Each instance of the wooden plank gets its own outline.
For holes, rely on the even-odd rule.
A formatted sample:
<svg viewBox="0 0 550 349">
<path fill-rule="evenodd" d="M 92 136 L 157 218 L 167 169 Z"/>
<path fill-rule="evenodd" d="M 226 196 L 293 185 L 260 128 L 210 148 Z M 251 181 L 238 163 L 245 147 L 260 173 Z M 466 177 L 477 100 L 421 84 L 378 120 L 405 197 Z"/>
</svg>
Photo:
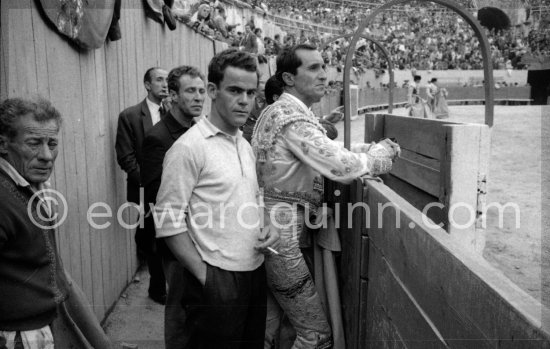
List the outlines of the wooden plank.
<svg viewBox="0 0 550 349">
<path fill-rule="evenodd" d="M 189 57 L 189 65 L 191 65 L 197 67 L 200 69 L 201 65 L 200 58 L 200 54 L 198 46 L 198 38 L 199 34 L 196 33 L 190 29 L 187 30 L 189 30 L 188 45 L 189 52 L 192 53 Z"/>
<path fill-rule="evenodd" d="M 340 268 L 342 277 L 342 283 L 341 287 L 342 293 L 347 296 L 342 301 L 342 307 L 346 341 L 347 345 L 349 349 L 358 349 L 360 297 L 361 239 L 361 229 L 364 225 L 364 210 L 360 209 L 354 210 L 351 223 L 348 219 L 348 214 L 349 206 L 345 205 L 341 210 L 340 221 L 335 223 L 340 225 L 340 235 L 342 247 L 341 264 Z M 363 185 L 361 180 L 357 179 L 347 188 L 342 185 L 341 190 L 342 194 L 346 189 L 349 193 L 344 196 L 342 202 L 351 203 L 355 203 L 361 200 L 363 196 Z M 335 211 L 335 218 L 339 213 Z M 345 199 L 348 195 L 349 200 Z"/>
<path fill-rule="evenodd" d="M 2 1 L 0 4 L 0 50 L 0 56 L 1 60 L 0 65 L 0 100 L 8 99 L 8 86 L 10 66 L 9 59 L 9 34 L 10 30 L 9 25 L 9 10 L 11 1 Z"/>
<path fill-rule="evenodd" d="M 199 69 L 202 71 L 207 71 L 208 63 L 209 62 L 211 58 L 212 48 L 210 47 L 211 43 L 207 38 L 201 35 L 197 35 L 196 40 L 197 38 L 197 46 L 199 54 L 198 56 L 199 58 Z M 210 52 L 207 51 L 209 50 Z"/>
<path fill-rule="evenodd" d="M 153 27 L 158 26 L 158 23 L 139 16 L 142 20 L 141 31 L 142 35 L 142 39 L 144 47 L 144 69 L 145 69 L 141 75 L 142 77 L 144 74 L 146 69 L 150 67 L 157 66 L 159 63 L 157 59 L 157 55 L 156 32 Z"/>
<path fill-rule="evenodd" d="M 111 153 L 113 148 L 105 149 L 103 140 L 106 133 L 106 124 L 105 120 L 108 110 L 105 79 L 103 73 L 106 69 L 104 65 L 104 56 L 101 48 L 90 53 L 90 60 L 94 66 L 90 66 L 88 74 L 90 82 L 89 87 L 90 91 L 89 98 L 95 107 L 91 106 L 90 111 L 94 113 L 94 116 L 87 119 L 85 125 L 89 131 L 86 135 L 86 144 L 88 153 L 93 152 L 88 158 L 90 163 L 108 163 L 106 160 L 106 153 Z M 115 264 L 112 262 L 117 251 L 114 245 L 114 237 L 112 225 L 106 228 L 102 228 L 95 231 L 92 230 L 92 234 L 97 235 L 100 240 L 102 279 L 102 283 L 104 298 L 104 314 L 106 314 L 110 307 L 117 300 L 120 290 L 115 289 L 116 283 Z M 90 205 L 102 202 L 106 203 L 112 208 L 111 203 L 107 201 L 108 196 L 107 179 L 105 168 L 104 166 L 98 166 L 90 172 L 88 187 L 90 191 Z"/>
<path fill-rule="evenodd" d="M 360 348 L 364 348 L 368 340 L 368 319 L 367 315 L 368 311 L 368 289 L 369 281 L 365 279 L 360 279 L 360 306 L 359 317 L 360 315 L 359 323 L 359 327 L 358 342 L 357 346 Z M 361 257 L 367 259 L 367 266 L 368 264 L 368 258 L 364 255 Z"/>
<path fill-rule="evenodd" d="M 188 55 L 189 55 L 187 43 L 186 39 L 188 34 L 188 32 L 185 27 L 185 25 L 180 25 L 178 29 L 178 32 L 180 40 L 178 40 L 177 44 L 178 58 L 177 63 L 173 67 L 177 66 L 182 65 L 188 62 Z"/>
<path fill-rule="evenodd" d="M 447 212 L 442 209 L 443 206 L 437 197 L 433 196 L 422 190 L 390 174 L 381 176 L 383 179 L 385 184 L 413 206 L 420 211 L 425 213 L 430 220 L 431 220 L 436 224 L 441 224 L 442 229 L 445 229 L 447 220 L 445 213 Z"/>
<path fill-rule="evenodd" d="M 50 99 L 52 103 L 59 110 L 65 121 L 62 128 L 62 136 L 56 169 L 56 179 L 62 180 L 65 184 L 63 191 L 68 203 L 68 211 L 67 218 L 59 237 L 59 250 L 65 266 L 76 282 L 83 287 L 84 292 L 90 292 L 92 287 L 86 288 L 85 278 L 91 275 L 82 269 L 81 252 L 81 223 L 79 219 L 80 197 L 80 182 L 76 179 L 78 168 L 75 153 L 76 149 L 75 134 L 75 124 L 74 120 L 82 111 L 80 103 L 80 77 L 78 55 L 63 41 L 57 38 L 57 34 L 44 25 L 39 27 L 37 22 L 37 30 L 43 30 L 46 36 L 46 54 L 47 60 L 44 64 L 48 72 L 49 86 L 63 86 L 63 89 L 57 88 L 50 90 Z M 63 168 L 58 166 L 63 163 Z M 66 76 L 72 76 L 68 80 Z"/>
<path fill-rule="evenodd" d="M 109 120 L 109 104 L 107 78 L 105 74 L 107 70 L 105 59 L 105 54 L 106 46 L 94 51 L 95 65 L 95 75 L 97 102 L 99 109 L 97 126 L 96 147 L 100 161 L 106 164 L 112 164 L 112 166 L 103 166 L 98 169 L 98 178 L 103 185 L 100 189 L 100 195 L 103 201 L 112 208 L 116 207 L 116 202 L 113 178 L 110 174 L 109 168 L 115 167 L 116 161 L 113 155 L 113 147 L 110 143 Z M 113 224 L 103 230 L 102 243 L 108 245 L 102 249 L 107 253 L 109 264 L 110 281 L 105 285 L 109 289 L 108 294 L 114 298 L 109 298 L 106 303 L 108 313 L 110 307 L 116 300 L 123 286 L 120 284 L 121 278 L 119 263 L 118 262 L 121 250 L 117 242 L 117 235 Z M 106 272 L 104 269 L 103 274 L 105 279 Z"/>
<path fill-rule="evenodd" d="M 442 349 L 449 348 L 436 326 L 416 301 L 402 281 L 394 272 L 381 252 L 373 245 L 370 249 L 372 267 L 369 273 L 369 285 L 373 292 L 367 299 L 366 315 L 372 308 L 380 307 L 384 316 L 382 320 L 389 323 L 385 326 L 392 326 L 398 334 L 397 338 L 383 338 L 387 341 L 396 340 L 402 343 L 407 348 L 427 349 L 434 348 Z M 361 347 L 370 347 L 368 338 L 378 336 L 373 333 L 367 333 Z M 369 324 L 367 319 L 366 329 L 381 326 L 378 324 Z M 389 335 L 396 335 L 390 331 Z"/>
<path fill-rule="evenodd" d="M 441 229 L 429 227 L 422 219 L 422 214 L 390 189 L 381 183 L 373 182 L 369 186 L 366 202 L 372 207 L 378 204 L 394 203 L 400 210 L 400 216 L 396 223 L 395 210 L 386 210 L 379 223 L 378 215 L 374 215 L 375 224 L 371 224 L 369 235 L 371 242 L 371 257 L 375 248 L 386 258 L 393 271 L 425 313 L 437 327 L 444 339 L 454 348 L 481 348 L 485 347 L 514 348 L 544 348 L 550 346 L 550 324 L 541 321 L 549 316 L 549 311 L 493 267 L 480 256 L 465 249 L 461 243 Z M 374 271 L 380 268 L 372 265 L 368 272 Z M 371 281 L 370 289 L 375 289 Z"/>
<path fill-rule="evenodd" d="M 79 211 L 84 218 L 90 205 L 97 201 L 97 187 L 95 183 L 95 170 L 98 166 L 91 165 L 99 163 L 95 157 L 95 144 L 86 136 L 89 132 L 93 138 L 94 131 L 89 122 L 95 122 L 95 110 L 97 106 L 94 99 L 95 73 L 93 69 L 95 62 L 93 55 L 87 54 L 79 50 L 79 77 L 80 86 L 78 99 L 75 99 L 82 108 L 79 114 L 75 114 L 75 126 L 74 130 L 75 140 L 75 149 L 77 166 L 78 180 L 80 190 L 79 197 Z M 88 263 L 90 263 L 92 282 L 93 303 L 96 316 L 101 319 L 105 312 L 105 302 L 103 290 L 103 279 L 101 235 L 87 223 L 84 219 L 80 226 L 82 259 L 83 267 L 88 268 Z"/>
<path fill-rule="evenodd" d="M 133 48 L 133 41 L 136 40 L 133 21 L 129 19 L 126 24 L 126 29 L 128 33 L 129 40 L 127 46 L 128 54 L 124 57 L 123 51 L 123 73 L 119 82 L 120 86 L 129 86 L 128 93 L 125 93 L 123 102 L 121 106 L 121 110 L 138 103 L 141 99 L 140 97 L 143 93 L 142 80 L 143 72 L 139 78 L 137 76 L 135 51 Z M 132 229 L 124 229 L 126 234 L 127 256 L 130 262 L 128 265 L 127 278 L 130 279 L 133 275 L 137 267 L 135 248 L 134 233 Z M 155 53 L 155 65 L 159 65 L 159 48 L 161 44 L 158 29 L 158 23 L 154 22 L 152 25 L 154 39 L 151 43 L 151 48 Z M 127 222 L 131 222 L 132 220 L 127 210 L 122 218 Z M 122 204 L 126 202 L 126 190 L 125 192 Z M 124 179 L 124 184 L 126 184 L 126 175 L 122 171 Z"/>
<path fill-rule="evenodd" d="M 476 226 L 478 205 L 478 178 L 480 165 L 480 153 L 482 129 L 488 129 L 487 125 L 447 125 L 443 128 L 445 132 L 445 145 L 442 156 L 441 187 L 440 201 L 445 204 L 445 214 L 448 219 L 446 224 L 448 232 L 453 235 L 464 244 L 464 246 L 481 254 L 484 246 L 484 240 L 477 241 Z"/>
<path fill-rule="evenodd" d="M 439 197 L 440 191 L 440 173 L 439 171 L 403 157 L 394 162 L 390 173 L 396 177 L 422 190 L 435 197 Z"/>
<path fill-rule="evenodd" d="M 136 10 L 131 9 L 129 14 L 128 27 L 128 60 L 124 62 L 128 69 L 127 74 L 125 77 L 126 86 L 130 86 L 128 95 L 126 101 L 126 108 L 137 103 L 141 100 L 141 96 L 143 96 L 143 84 L 142 77 L 144 73 L 137 70 L 137 54 L 135 42 L 139 40 L 139 37 L 136 38 L 134 13 Z"/>
<path fill-rule="evenodd" d="M 367 290 L 367 307 L 362 309 L 361 314 L 363 316 L 362 323 L 365 329 L 364 336 L 359 344 L 359 348 L 380 349 L 408 349 L 401 337 L 396 327 L 386 313 L 386 305 L 381 302 L 379 298 L 382 290 L 378 290 L 373 287 L 374 283 L 369 283 L 370 286 Z"/>
<path fill-rule="evenodd" d="M 135 49 L 134 53 L 135 55 L 136 79 L 138 84 L 141 89 L 138 89 L 139 92 L 143 90 L 142 78 L 149 67 L 146 64 L 144 60 L 145 51 L 149 49 L 148 44 L 139 38 L 139 33 L 142 33 L 142 20 L 138 12 L 140 10 L 128 10 L 130 13 L 127 15 L 130 16 L 133 27 L 133 32 L 136 36 L 136 40 L 133 41 Z"/>
<path fill-rule="evenodd" d="M 159 65 L 162 67 L 168 67 L 172 65 L 172 52 L 170 32 L 168 28 L 163 25 L 158 26 L 159 31 L 158 50 L 160 56 L 160 60 Z"/>
<path fill-rule="evenodd" d="M 35 52 L 34 63 L 36 75 L 36 80 L 35 84 L 37 93 L 45 98 L 50 99 L 50 86 L 48 82 L 48 70 L 43 66 L 47 60 L 47 55 L 46 50 L 47 40 L 46 31 L 42 28 L 44 25 L 38 9 L 33 5 L 31 11 L 32 26 L 33 30 L 34 52 Z"/>
<path fill-rule="evenodd" d="M 369 241 L 368 236 L 364 235 L 361 238 L 361 262 L 360 275 L 362 279 L 366 279 L 368 278 L 369 256 Z M 366 229 L 362 232 L 366 233 L 368 230 Z"/>
<path fill-rule="evenodd" d="M 491 129 L 487 127 L 482 127 L 480 130 L 480 137 L 479 156 L 478 171 L 477 204 L 477 212 L 478 216 L 476 222 L 476 233 L 484 234 L 483 230 L 483 214 L 485 214 L 483 207 L 486 207 L 486 203 L 488 191 L 489 169 L 491 145 Z M 476 238 L 476 245 L 480 247 L 485 245 L 484 240 L 484 236 L 477 235 Z"/>
<path fill-rule="evenodd" d="M 105 137 L 103 137 L 103 144 L 105 151 L 105 162 L 112 165 L 105 167 L 108 191 L 108 202 L 112 208 L 118 208 L 118 202 L 119 188 L 123 181 L 118 185 L 116 167 L 117 167 L 114 149 L 115 139 L 112 130 L 112 126 L 116 120 L 119 112 L 118 77 L 117 47 L 118 43 L 106 46 L 102 53 L 104 62 L 105 72 L 97 71 L 95 75 L 104 74 L 105 91 L 109 91 L 106 95 L 106 100 L 105 133 Z M 126 273 L 126 250 L 123 237 L 123 232 L 118 226 L 114 225 L 110 229 L 114 238 L 114 243 L 115 249 L 113 265 L 117 266 L 114 271 L 115 275 L 114 283 L 117 291 L 123 289 L 127 282 Z"/>
<path fill-rule="evenodd" d="M 11 90 L 10 96 L 18 97 L 25 96 L 32 96 L 37 94 L 36 85 L 36 70 L 34 45 L 28 44 L 33 42 L 33 36 L 31 12 L 31 0 L 24 0 L 19 2 L 17 8 L 13 7 L 9 10 L 9 39 L 8 43 L 9 51 L 9 63 L 10 68 L 14 73 L 9 72 L 9 78 L 8 83 Z"/>
<path fill-rule="evenodd" d="M 425 156 L 436 159 L 440 159 L 441 155 L 441 148 L 444 143 L 444 134 L 442 126 L 448 124 L 454 124 L 447 121 L 427 119 L 422 119 L 398 116 L 386 114 L 384 128 L 384 137 L 395 138 L 401 147 L 401 148 L 406 149 Z"/>
<path fill-rule="evenodd" d="M 110 120 L 109 129 L 110 139 L 109 146 L 114 149 L 118 117 L 119 113 L 125 108 L 125 98 L 124 77 L 124 51 L 126 43 L 122 40 L 116 43 L 113 48 L 113 52 L 106 51 L 107 72 L 109 91 L 113 91 L 109 95 Z M 120 266 L 124 281 L 128 281 L 132 276 L 132 253 L 128 235 L 130 233 L 120 226 L 117 223 L 114 228 L 119 239 L 119 243 L 122 249 Z M 114 150 L 110 152 L 113 157 L 111 173 L 115 181 L 116 195 L 115 207 L 116 209 L 126 201 L 126 180 L 125 175 L 116 162 Z M 121 29 L 126 32 L 125 26 L 121 25 Z"/>
<path fill-rule="evenodd" d="M 365 114 L 364 117 L 365 121 L 365 125 L 364 142 L 366 143 L 377 142 L 384 137 L 384 133 L 385 125 L 384 127 L 385 114 Z"/>
<path fill-rule="evenodd" d="M 439 171 L 441 167 L 441 163 L 440 160 L 424 156 L 420 154 L 410 151 L 406 149 L 402 149 L 402 151 L 400 155 L 400 159 L 402 158 L 410 160 L 422 165 L 433 169 Z"/>
</svg>

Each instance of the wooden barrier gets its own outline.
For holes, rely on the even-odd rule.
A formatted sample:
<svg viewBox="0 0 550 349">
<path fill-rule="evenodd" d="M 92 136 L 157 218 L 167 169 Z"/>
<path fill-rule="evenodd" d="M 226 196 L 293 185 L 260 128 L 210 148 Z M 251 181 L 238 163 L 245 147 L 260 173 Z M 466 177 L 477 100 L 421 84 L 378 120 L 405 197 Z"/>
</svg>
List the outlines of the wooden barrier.
<svg viewBox="0 0 550 349">
<path fill-rule="evenodd" d="M 481 226 L 486 197 L 486 187 L 488 168 L 490 137 L 488 126 L 479 124 L 460 124 L 440 120 L 422 119 L 383 114 L 365 114 L 365 142 L 377 141 L 384 138 L 396 138 L 402 149 L 402 156 L 394 165 L 390 174 L 383 177 L 386 183 L 418 209 L 426 213 L 429 218 L 453 235 L 470 249 L 482 253 L 484 246 L 484 236 Z"/>
<path fill-rule="evenodd" d="M 212 41 L 180 24 L 174 32 L 145 17 L 141 1 L 123 0 L 120 24 L 123 39 L 115 42 L 107 42 L 102 48 L 91 51 L 77 49 L 46 25 L 33 0 L 1 1 L 1 44 L 0 95 L 2 99 L 9 97 L 26 97 L 40 94 L 51 101 L 64 117 L 59 154 L 51 184 L 66 197 L 68 204 L 68 216 L 58 233 L 58 247 L 66 268 L 90 300 L 99 319 L 104 317 L 133 276 L 137 267 L 133 228 L 128 230 L 119 224 L 117 213 L 125 202 L 126 177 L 116 163 L 114 147 L 118 114 L 125 108 L 140 102 L 147 95 L 143 85 L 143 75 L 150 66 L 161 66 L 168 70 L 182 64 L 196 65 L 205 73 L 210 58 L 227 44 Z M 107 204 L 112 210 L 113 217 L 109 219 L 96 219 L 98 224 L 109 224 L 106 228 L 96 229 L 87 223 L 87 213 L 91 205 L 100 202 Z M 135 221 L 135 210 L 130 208 L 122 211 L 122 219 L 130 225 Z M 206 101 L 205 113 L 210 109 Z"/>
<path fill-rule="evenodd" d="M 350 260 L 342 258 L 342 271 L 360 269 L 360 278 L 343 282 L 357 288 L 344 295 L 345 303 L 358 304 L 358 309 L 345 308 L 347 319 L 358 319 L 360 326 L 348 329 L 346 340 L 349 348 L 550 348 L 550 311 L 517 286 L 477 254 L 467 250 L 451 235 L 439 228 L 432 226 L 421 212 L 391 189 L 382 183 L 369 181 L 364 189 L 363 201 L 370 209 L 369 216 L 355 217 L 365 211 L 352 212 L 357 222 L 365 222 L 361 236 L 343 236 L 343 234 L 357 234 L 356 230 L 342 232 L 343 254 L 349 248 L 355 257 L 359 253 L 359 260 L 352 260 L 352 267 L 347 266 Z M 361 192 L 360 187 L 354 187 L 350 192 Z M 357 273 L 348 273 L 348 277 L 355 277 Z"/>
</svg>

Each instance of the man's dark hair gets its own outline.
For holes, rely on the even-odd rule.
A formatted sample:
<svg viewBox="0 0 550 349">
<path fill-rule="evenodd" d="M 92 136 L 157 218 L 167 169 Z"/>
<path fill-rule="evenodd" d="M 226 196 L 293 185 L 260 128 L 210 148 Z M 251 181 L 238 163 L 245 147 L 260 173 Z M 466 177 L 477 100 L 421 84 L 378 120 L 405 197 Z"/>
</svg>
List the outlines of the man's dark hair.
<svg viewBox="0 0 550 349">
<path fill-rule="evenodd" d="M 246 71 L 257 73 L 259 82 L 259 72 L 257 68 L 257 63 L 256 58 L 249 53 L 234 48 L 230 48 L 219 53 L 213 57 L 208 66 L 208 82 L 212 83 L 218 86 L 224 77 L 225 69 L 229 66 L 242 69 Z"/>
<path fill-rule="evenodd" d="M 301 59 L 297 56 L 296 51 L 301 50 L 308 50 L 313 51 L 318 50 L 316 46 L 309 44 L 299 44 L 289 48 L 285 48 L 281 53 L 279 53 L 276 59 L 276 65 L 277 69 L 275 74 L 281 82 L 285 82 L 282 78 L 282 74 L 286 72 L 290 73 L 294 75 L 297 73 L 297 69 L 302 65 Z"/>
<path fill-rule="evenodd" d="M 168 75 L 168 85 L 169 91 L 172 90 L 177 93 L 179 92 L 180 84 L 179 79 L 184 75 L 188 75 L 193 78 L 200 77 L 205 82 L 205 77 L 196 67 L 183 65 L 172 69 Z"/>
<path fill-rule="evenodd" d="M 415 75 L 414 77 L 414 81 L 420 81 L 421 80 L 421 76 L 419 75 Z"/>
<path fill-rule="evenodd" d="M 429 81 L 433 83 L 436 82 L 437 82 L 437 78 L 433 78 Z"/>
<path fill-rule="evenodd" d="M 265 96 L 267 104 L 270 105 L 274 103 L 275 102 L 274 97 L 275 95 L 280 96 L 281 96 L 284 91 L 284 83 L 277 78 L 276 75 L 272 75 L 266 82 L 265 87 Z"/>
<path fill-rule="evenodd" d="M 47 100 L 39 97 L 35 99 L 12 98 L 4 100 L 0 105 L 0 134 L 12 139 L 17 135 L 17 130 L 14 125 L 20 117 L 28 114 L 32 114 L 35 120 L 39 122 L 45 122 L 51 120 L 55 120 L 59 128 L 60 126 L 61 128 L 62 120 L 60 112 Z"/>
<path fill-rule="evenodd" d="M 144 75 L 144 83 L 147 82 L 151 82 L 152 79 L 152 75 L 153 71 L 163 69 L 159 67 L 152 67 L 148 69 Z"/>
</svg>

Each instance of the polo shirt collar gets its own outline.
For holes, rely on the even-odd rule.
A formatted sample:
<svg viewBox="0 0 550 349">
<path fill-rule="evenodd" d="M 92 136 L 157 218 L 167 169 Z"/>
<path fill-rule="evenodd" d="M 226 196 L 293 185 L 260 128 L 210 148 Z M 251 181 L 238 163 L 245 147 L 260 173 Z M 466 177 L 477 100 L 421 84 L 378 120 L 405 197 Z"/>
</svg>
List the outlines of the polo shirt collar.
<svg viewBox="0 0 550 349">
<path fill-rule="evenodd" d="M 197 124 L 204 138 L 208 138 L 218 135 L 216 134 L 221 134 L 225 136 L 229 137 L 233 139 L 242 137 L 242 131 L 238 130 L 236 135 L 235 136 L 227 134 L 219 129 L 209 121 L 208 117 L 203 117 Z"/>
</svg>

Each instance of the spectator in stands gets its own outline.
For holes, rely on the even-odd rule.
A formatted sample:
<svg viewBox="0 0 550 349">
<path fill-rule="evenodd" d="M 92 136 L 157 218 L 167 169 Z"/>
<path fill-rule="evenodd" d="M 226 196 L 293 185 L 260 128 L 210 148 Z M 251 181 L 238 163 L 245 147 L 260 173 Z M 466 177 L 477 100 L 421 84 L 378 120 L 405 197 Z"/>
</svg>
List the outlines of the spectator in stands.
<svg viewBox="0 0 550 349">
<path fill-rule="evenodd" d="M 206 35 L 213 36 L 215 31 L 209 25 L 211 17 L 211 7 L 207 4 L 201 4 L 199 7 L 197 12 L 191 17 L 192 28 L 198 32 Z"/>
<path fill-rule="evenodd" d="M 268 56 L 272 56 L 273 54 L 273 39 L 272 39 L 269 37 L 265 36 L 264 39 L 265 55 Z"/>
<path fill-rule="evenodd" d="M 56 244 L 56 235 L 57 213 L 52 212 L 48 200 L 49 180 L 58 154 L 59 134 L 62 121 L 60 113 L 46 99 L 29 100 L 18 98 L 11 98 L 0 103 L 0 218 L 0 346 L 4 348 L 22 348 L 43 349 L 60 348 L 62 344 L 72 348 L 114 348 L 103 331 L 89 303 L 80 289 L 65 271 Z M 56 201 L 62 194 L 57 192 Z"/>
<path fill-rule="evenodd" d="M 227 41 L 230 47 L 234 47 L 238 48 L 240 43 L 240 39 L 237 34 L 236 25 L 228 25 L 227 28 L 228 34 Z"/>
<path fill-rule="evenodd" d="M 215 13 L 214 17 L 211 23 L 211 27 L 219 32 L 224 39 L 228 38 L 229 35 L 226 20 L 226 15 L 224 7 L 218 6 Z"/>
<path fill-rule="evenodd" d="M 255 172 L 255 159 L 250 145 L 242 138 L 239 128 L 246 120 L 251 109 L 258 83 L 258 77 L 256 60 L 251 54 L 234 49 L 228 49 L 215 55 L 209 64 L 207 92 L 212 101 L 211 112 L 177 140 L 166 154 L 163 164 L 163 172 L 154 213 L 164 218 L 163 223 L 157 229 L 157 238 L 163 238 L 175 257 L 186 268 L 183 277 L 184 294 L 181 301 L 186 313 L 184 331 L 187 342 L 183 348 L 263 348 L 266 313 L 266 293 L 264 259 L 263 253 L 268 253 L 268 247 L 277 249 L 278 233 L 270 224 L 261 230 L 259 224 L 258 200 L 259 190 Z M 175 209 L 176 215 L 162 213 Z"/>
<path fill-rule="evenodd" d="M 282 46 L 281 40 L 280 38 L 280 34 L 275 34 L 273 38 L 273 55 L 277 55 L 280 53 Z"/>
<path fill-rule="evenodd" d="M 241 50 L 247 52 L 255 54 L 259 53 L 258 52 L 258 48 L 257 37 L 252 31 L 250 24 L 247 23 L 245 26 L 245 32 L 239 46 Z"/>
<path fill-rule="evenodd" d="M 257 53 L 260 55 L 264 55 L 265 53 L 265 49 L 264 42 L 262 36 L 262 32 L 261 28 L 255 28 L 253 32 L 256 37 L 257 44 L 258 50 L 257 48 Z"/>
<path fill-rule="evenodd" d="M 360 154 L 354 153 L 331 141 L 310 108 L 313 103 L 319 102 L 324 95 L 326 79 L 325 65 L 320 54 L 314 46 L 303 44 L 284 50 L 277 58 L 277 78 L 284 83 L 284 94 L 262 114 L 255 129 L 252 144 L 256 154 L 258 179 L 264 193 L 266 220 L 275 220 L 275 225 L 282 226 L 281 235 L 282 243 L 278 254 L 266 256 L 266 268 L 269 287 L 278 305 L 283 309 L 296 331 L 295 348 L 328 348 L 332 346 L 332 333 L 318 294 L 300 248 L 300 241 L 304 241 L 304 221 L 311 222 L 309 215 L 318 215 L 317 209 L 321 206 L 323 194 L 322 176 L 341 182 L 347 183 L 357 177 L 367 173 L 376 174 L 388 172 L 399 149 L 396 144 L 388 140 L 375 145 L 361 145 L 353 149 L 366 152 Z M 279 316 L 270 312 L 267 319 L 271 322 L 266 331 L 266 346 L 271 344 L 277 329 Z M 277 306 L 273 307 L 268 305 L 269 311 L 278 313 Z"/>
<path fill-rule="evenodd" d="M 124 110 L 119 114 L 115 148 L 118 162 L 123 171 L 127 173 L 127 201 L 140 205 L 140 196 L 142 159 L 142 145 L 145 135 L 161 118 L 161 101 L 168 96 L 167 73 L 163 68 L 153 67 L 146 71 L 144 78 L 144 85 L 147 92 L 146 98 L 138 104 Z M 149 297 L 157 303 L 164 304 L 166 297 L 166 282 L 160 257 L 154 250 L 154 236 L 146 233 L 142 227 L 137 227 L 135 238 L 138 250 L 145 255 L 151 277 L 148 291 Z"/>
<path fill-rule="evenodd" d="M 366 30 L 372 37 L 385 43 L 396 66 L 400 69 L 418 68 L 423 70 L 468 69 L 482 69 L 482 59 L 479 49 L 479 42 L 465 21 L 456 18 L 455 12 L 432 5 L 412 7 L 407 5 L 396 9 L 391 14 L 384 14 L 374 20 Z M 370 11 L 369 4 L 359 6 L 355 3 L 345 1 L 346 8 L 320 2 L 315 4 L 306 6 L 296 0 L 270 0 L 266 2 L 273 12 L 289 18 L 301 33 L 298 40 L 292 34 L 285 37 L 285 46 L 291 46 L 299 42 L 318 43 L 319 34 L 303 28 L 303 23 L 297 23 L 295 18 L 300 18 L 314 26 L 320 23 L 343 23 L 344 31 L 351 32 L 357 27 L 359 18 Z M 496 67 L 505 66 L 507 58 L 511 60 L 514 69 L 524 69 L 525 65 L 521 63 L 521 56 L 532 54 L 542 56 L 548 55 L 550 32 L 546 29 L 532 25 L 528 39 L 526 34 L 524 38 L 520 28 L 514 28 L 497 32 L 487 31 L 493 53 L 492 64 Z M 357 69 L 374 69 L 381 71 L 388 68 L 383 66 L 386 60 L 374 54 L 375 50 L 370 44 L 366 53 L 357 54 L 353 61 Z M 328 64 L 342 66 L 347 48 L 343 46 L 326 49 L 333 51 Z"/>
</svg>

